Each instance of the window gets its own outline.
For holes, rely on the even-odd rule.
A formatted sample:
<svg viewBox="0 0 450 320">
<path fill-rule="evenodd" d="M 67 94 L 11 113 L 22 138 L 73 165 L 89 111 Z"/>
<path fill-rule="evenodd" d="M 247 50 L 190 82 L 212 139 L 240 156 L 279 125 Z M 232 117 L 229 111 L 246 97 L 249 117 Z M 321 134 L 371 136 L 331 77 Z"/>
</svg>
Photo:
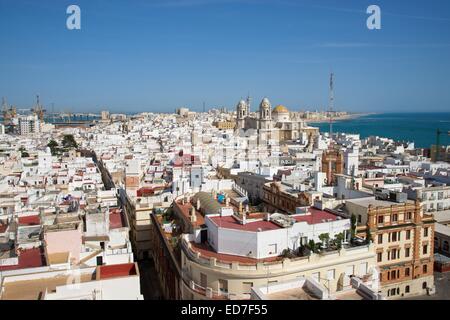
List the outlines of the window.
<svg viewBox="0 0 450 320">
<path fill-rule="evenodd" d="M 411 230 L 407 230 L 406 233 L 406 240 L 410 240 L 411 236 Z"/>
<path fill-rule="evenodd" d="M 243 292 L 246 293 L 251 293 L 251 289 L 253 286 L 253 282 L 243 282 Z"/>
<path fill-rule="evenodd" d="M 327 280 L 334 280 L 335 278 L 335 269 L 331 269 L 327 271 Z"/>
<path fill-rule="evenodd" d="M 359 268 L 359 275 L 362 276 L 366 275 L 367 273 L 368 266 L 367 262 L 362 262 L 364 263 L 360 263 Z"/>
<path fill-rule="evenodd" d="M 397 277 L 396 278 L 397 274 L 395 270 L 392 270 L 391 273 L 391 280 L 395 280 Z"/>
<path fill-rule="evenodd" d="M 399 238 L 400 233 L 398 232 L 392 232 L 391 235 L 391 242 L 395 242 L 401 240 L 399 239 L 400 237 Z"/>
<path fill-rule="evenodd" d="M 228 291 L 228 282 L 227 280 L 219 279 L 219 290 L 224 293 L 227 293 Z"/>
<path fill-rule="evenodd" d="M 361 223 L 362 221 L 362 216 L 360 215 L 358 215 L 358 223 Z"/>
<path fill-rule="evenodd" d="M 427 227 L 425 228 L 424 229 L 424 237 L 427 237 L 428 235 L 428 229 L 430 228 Z"/>
<path fill-rule="evenodd" d="M 384 216 L 378 216 L 378 222 L 379 224 L 383 224 L 384 222 Z"/>
<path fill-rule="evenodd" d="M 405 288 L 405 293 L 409 293 L 410 291 L 410 287 L 408 284 Z"/>
<path fill-rule="evenodd" d="M 320 272 L 317 272 L 312 274 L 312 278 L 318 282 L 319 282 L 320 276 Z"/>
<path fill-rule="evenodd" d="M 424 289 L 428 288 L 427 287 L 427 282 L 423 282 L 422 287 Z"/>
<path fill-rule="evenodd" d="M 410 255 L 410 248 L 408 247 L 409 248 L 405 248 L 405 257 L 409 257 Z"/>
<path fill-rule="evenodd" d="M 383 234 L 379 234 L 378 237 L 378 244 L 382 244 L 383 242 Z"/>
<path fill-rule="evenodd" d="M 448 241 L 444 241 L 443 244 L 443 250 L 448 252 L 449 250 L 449 242 Z"/>
<path fill-rule="evenodd" d="M 425 265 L 427 264 L 423 265 L 423 273 L 427 273 L 428 269 L 427 271 L 427 265 Z"/>
<path fill-rule="evenodd" d="M 269 254 L 276 254 L 277 252 L 277 244 L 270 244 L 268 247 Z"/>
<path fill-rule="evenodd" d="M 410 268 L 405 268 L 405 276 L 410 276 Z"/>
<path fill-rule="evenodd" d="M 394 260 L 398 258 L 399 258 L 399 250 L 397 249 L 392 249 L 390 252 L 391 255 L 390 260 Z"/>
<path fill-rule="evenodd" d="M 398 220 L 398 215 L 397 214 L 393 214 L 392 216 L 392 220 L 393 222 L 397 222 Z"/>
<path fill-rule="evenodd" d="M 382 262 L 382 252 L 378 252 L 377 255 L 377 262 Z"/>
<path fill-rule="evenodd" d="M 423 245 L 423 254 L 427 254 L 428 252 L 428 245 Z"/>
<path fill-rule="evenodd" d="M 411 212 L 407 212 L 406 215 L 406 220 L 411 220 L 412 218 L 412 213 Z"/>
<path fill-rule="evenodd" d="M 350 265 L 346 266 L 346 269 L 345 274 L 348 276 L 354 275 L 354 267 L 353 265 Z"/>
</svg>

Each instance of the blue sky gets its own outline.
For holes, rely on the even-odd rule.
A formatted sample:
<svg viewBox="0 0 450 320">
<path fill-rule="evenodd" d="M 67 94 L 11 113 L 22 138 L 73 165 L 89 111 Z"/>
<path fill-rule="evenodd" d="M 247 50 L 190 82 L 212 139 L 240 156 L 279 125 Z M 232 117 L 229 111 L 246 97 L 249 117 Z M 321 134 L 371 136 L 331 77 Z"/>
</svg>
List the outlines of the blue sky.
<svg viewBox="0 0 450 320">
<path fill-rule="evenodd" d="M 249 93 L 254 99 L 253 110 L 265 95 L 275 104 L 284 104 L 292 110 L 325 108 L 328 98 L 328 79 L 331 69 L 335 74 L 336 108 L 357 112 L 370 112 L 450 111 L 450 0 L 398 0 L 392 1 L 370 0 L 121 0 L 27 0 L 0 0 L 0 96 L 6 96 L 9 102 L 21 108 L 31 107 L 38 92 L 48 110 L 53 102 L 56 110 L 95 111 L 107 108 L 115 112 L 154 111 L 171 111 L 180 106 L 201 110 L 203 100 L 208 107 L 225 106 L 230 108 Z M 382 30 L 371 31 L 366 28 L 366 8 L 371 4 L 380 5 L 382 12 Z M 81 30 L 69 31 L 66 27 L 66 7 L 74 3 L 81 7 Z"/>
</svg>

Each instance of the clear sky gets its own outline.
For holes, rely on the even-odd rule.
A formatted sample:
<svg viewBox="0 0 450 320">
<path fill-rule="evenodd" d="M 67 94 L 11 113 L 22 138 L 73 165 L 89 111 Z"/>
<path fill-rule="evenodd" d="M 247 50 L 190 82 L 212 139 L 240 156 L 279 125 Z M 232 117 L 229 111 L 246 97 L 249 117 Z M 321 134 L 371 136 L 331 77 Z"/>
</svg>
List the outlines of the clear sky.
<svg viewBox="0 0 450 320">
<path fill-rule="evenodd" d="M 106 108 L 114 112 L 155 111 L 171 111 L 183 105 L 200 111 L 204 100 L 209 107 L 225 106 L 234 108 L 239 99 L 249 93 L 253 98 L 253 111 L 264 96 L 268 96 L 273 105 L 284 104 L 292 110 L 325 108 L 328 98 L 328 79 L 331 69 L 335 74 L 335 103 L 337 108 L 358 112 L 450 111 L 450 0 L 440 0 L 237 0 L 0 0 L 0 95 L 19 108 L 31 107 L 38 92 L 47 110 L 53 102 L 56 110 L 96 111 Z M 382 13 L 382 30 L 368 30 L 366 26 L 367 8 L 371 4 L 380 5 Z M 81 30 L 67 30 L 66 25 L 66 7 L 75 3 L 81 7 Z"/>
</svg>

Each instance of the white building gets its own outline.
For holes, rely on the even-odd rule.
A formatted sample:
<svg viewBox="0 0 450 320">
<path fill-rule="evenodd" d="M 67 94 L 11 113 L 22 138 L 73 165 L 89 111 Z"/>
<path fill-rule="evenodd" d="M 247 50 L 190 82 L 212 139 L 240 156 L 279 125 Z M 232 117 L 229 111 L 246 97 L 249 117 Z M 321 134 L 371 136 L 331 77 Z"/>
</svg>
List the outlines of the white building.
<svg viewBox="0 0 450 320">
<path fill-rule="evenodd" d="M 19 116 L 19 131 L 20 135 L 25 135 L 37 133 L 40 133 L 40 121 L 37 115 L 28 115 L 26 116 Z"/>
</svg>

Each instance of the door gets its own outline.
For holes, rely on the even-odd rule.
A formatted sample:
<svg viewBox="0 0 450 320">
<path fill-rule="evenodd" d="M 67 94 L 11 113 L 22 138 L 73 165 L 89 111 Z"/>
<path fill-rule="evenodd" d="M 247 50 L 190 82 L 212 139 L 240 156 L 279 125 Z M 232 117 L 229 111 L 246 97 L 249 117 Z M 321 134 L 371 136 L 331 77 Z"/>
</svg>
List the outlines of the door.
<svg viewBox="0 0 450 320">
<path fill-rule="evenodd" d="M 97 256 L 96 258 L 97 262 L 97 266 L 99 266 L 103 265 L 103 257 L 101 256 Z"/>
<path fill-rule="evenodd" d="M 203 243 L 207 241 L 207 229 L 203 229 L 202 231 L 201 229 L 201 233 L 200 235 L 201 239 L 201 243 Z"/>
</svg>

